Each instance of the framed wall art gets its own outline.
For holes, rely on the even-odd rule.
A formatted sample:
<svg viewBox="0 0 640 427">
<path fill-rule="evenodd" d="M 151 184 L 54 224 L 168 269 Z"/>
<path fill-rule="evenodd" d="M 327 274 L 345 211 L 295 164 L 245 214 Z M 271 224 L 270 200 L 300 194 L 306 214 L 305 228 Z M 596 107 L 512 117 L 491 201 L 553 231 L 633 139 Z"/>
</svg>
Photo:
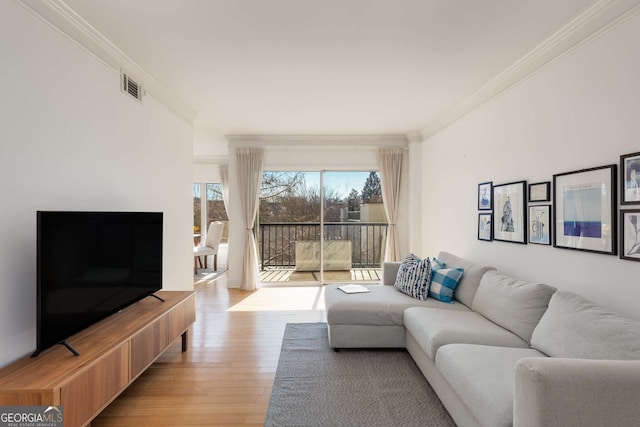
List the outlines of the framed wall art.
<svg viewBox="0 0 640 427">
<path fill-rule="evenodd" d="M 615 213 L 617 205 L 616 194 L 616 164 L 558 174 L 553 176 L 553 184 L 554 202 L 553 206 L 555 223 L 554 232 L 554 247 L 595 252 L 613 255 L 617 253 L 616 238 L 616 217 Z"/>
<path fill-rule="evenodd" d="M 493 225 L 493 240 L 525 244 L 527 243 L 526 202 L 526 181 L 518 181 L 518 182 L 496 185 L 493 186 L 493 200 L 495 211 Z"/>
<path fill-rule="evenodd" d="M 636 209 L 632 210 L 620 211 L 620 258 L 635 261 L 640 261 L 640 209 Z"/>
<path fill-rule="evenodd" d="M 550 182 L 544 182 L 529 184 L 528 190 L 529 202 L 541 202 L 550 201 Z"/>
<path fill-rule="evenodd" d="M 620 186 L 621 190 L 620 192 L 621 204 L 625 205 L 630 204 L 640 204 L 640 152 L 620 156 Z"/>
<path fill-rule="evenodd" d="M 551 245 L 551 228 L 552 224 L 551 219 L 551 205 L 529 205 L 528 219 L 529 243 L 536 244 L 547 245 Z"/>
<path fill-rule="evenodd" d="M 478 240 L 487 241 L 492 241 L 492 221 L 493 213 L 478 213 Z"/>
<path fill-rule="evenodd" d="M 492 182 L 486 182 L 478 184 L 478 210 L 492 210 L 493 206 L 492 201 Z"/>
<path fill-rule="evenodd" d="M 640 210 L 625 210 L 620 212 L 620 226 L 621 230 L 620 235 L 620 258 L 623 259 L 636 261 L 640 261 Z"/>
</svg>

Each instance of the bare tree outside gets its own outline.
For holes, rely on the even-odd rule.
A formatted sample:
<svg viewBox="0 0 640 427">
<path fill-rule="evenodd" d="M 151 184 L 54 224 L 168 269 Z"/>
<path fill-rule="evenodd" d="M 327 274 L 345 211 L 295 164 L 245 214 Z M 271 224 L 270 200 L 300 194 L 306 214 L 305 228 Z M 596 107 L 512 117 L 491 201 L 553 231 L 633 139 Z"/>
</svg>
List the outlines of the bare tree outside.
<svg viewBox="0 0 640 427">
<path fill-rule="evenodd" d="M 206 233 L 208 224 L 215 221 L 219 221 L 228 222 L 228 218 L 222 195 L 221 183 L 193 183 L 193 230 L 194 234 L 199 234 Z M 203 206 L 203 198 L 204 196 L 206 211 L 206 217 L 205 222 L 201 227 L 201 217 Z M 224 229 L 222 241 L 226 241 L 228 236 L 228 227 Z M 199 241 L 195 238 L 194 242 Z"/>
<path fill-rule="evenodd" d="M 342 208 L 343 208 L 347 205 L 347 201 L 339 194 L 337 190 L 324 186 L 324 194 L 325 198 L 324 203 L 324 222 L 339 222 L 341 219 L 340 213 Z"/>
<path fill-rule="evenodd" d="M 207 219 L 206 223 L 208 224 L 214 221 L 220 221 L 227 222 L 228 218 L 222 195 L 222 187 L 220 183 L 207 183 L 206 186 L 207 214 Z"/>
<path fill-rule="evenodd" d="M 352 189 L 348 197 L 347 206 L 348 204 L 348 210 L 354 212 L 359 210 L 361 203 L 361 198 L 360 194 L 356 189 Z"/>
<path fill-rule="evenodd" d="M 304 187 L 306 184 L 305 174 L 301 172 L 275 172 L 269 171 L 263 173 L 263 177 L 261 187 L 260 198 L 265 199 L 290 196 L 296 192 L 300 187 Z"/>
</svg>

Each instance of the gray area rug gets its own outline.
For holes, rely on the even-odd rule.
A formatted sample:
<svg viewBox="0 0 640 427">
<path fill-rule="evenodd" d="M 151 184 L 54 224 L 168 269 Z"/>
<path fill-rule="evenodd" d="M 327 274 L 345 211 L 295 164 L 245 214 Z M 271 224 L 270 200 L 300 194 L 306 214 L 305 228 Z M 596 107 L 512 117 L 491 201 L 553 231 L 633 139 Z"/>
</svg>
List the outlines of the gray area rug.
<svg viewBox="0 0 640 427">
<path fill-rule="evenodd" d="M 300 324 L 287 324 L 271 397 L 264 426 L 350 426 L 455 426 L 455 424 L 406 350 L 343 350 L 336 352 L 329 347 L 326 323 L 304 323 Z"/>
</svg>

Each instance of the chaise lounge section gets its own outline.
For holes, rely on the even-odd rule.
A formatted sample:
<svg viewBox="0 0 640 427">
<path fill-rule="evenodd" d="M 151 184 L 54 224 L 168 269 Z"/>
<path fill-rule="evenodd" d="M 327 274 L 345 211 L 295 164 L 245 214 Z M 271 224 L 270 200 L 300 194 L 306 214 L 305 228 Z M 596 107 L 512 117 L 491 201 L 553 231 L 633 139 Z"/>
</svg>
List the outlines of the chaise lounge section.
<svg viewBox="0 0 640 427">
<path fill-rule="evenodd" d="M 328 286 L 325 293 L 330 344 L 334 348 L 395 347 L 406 348 L 459 426 L 618 426 L 637 425 L 640 413 L 640 322 L 620 317 L 576 295 L 559 291 L 545 284 L 520 281 L 502 274 L 491 267 L 477 264 L 442 251 L 437 257 L 449 268 L 464 268 L 464 274 L 454 294 L 455 301 L 451 304 L 432 299 L 421 301 L 397 291 L 393 286 L 399 263 L 385 263 L 382 285 L 369 286 L 371 293 L 344 294 L 334 286 Z"/>
<path fill-rule="evenodd" d="M 446 252 L 441 252 L 438 259 L 449 265 L 465 268 L 465 272 L 458 286 L 455 296 L 457 300 L 451 304 L 441 302 L 435 299 L 420 301 L 398 291 L 393 287 L 400 263 L 384 263 L 382 286 L 369 286 L 370 292 L 353 295 L 344 293 L 337 289 L 339 285 L 327 285 L 325 293 L 325 298 L 329 336 L 329 342 L 332 348 L 405 348 L 405 338 L 404 311 L 412 307 L 427 307 L 458 311 L 470 311 L 470 306 L 481 279 L 485 272 L 493 269 L 492 267 L 480 266 Z"/>
</svg>

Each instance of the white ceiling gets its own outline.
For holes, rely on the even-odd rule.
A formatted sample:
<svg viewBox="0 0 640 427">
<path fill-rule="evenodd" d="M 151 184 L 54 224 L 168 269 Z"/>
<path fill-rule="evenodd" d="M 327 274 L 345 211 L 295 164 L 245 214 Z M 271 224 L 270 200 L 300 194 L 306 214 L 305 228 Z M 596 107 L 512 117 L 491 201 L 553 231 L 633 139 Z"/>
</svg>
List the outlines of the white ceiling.
<svg viewBox="0 0 640 427">
<path fill-rule="evenodd" d="M 444 112 L 460 103 L 591 5 L 591 0 L 169 0 L 64 0 L 67 4 L 127 55 L 197 112 L 195 125 L 200 133 L 208 133 L 213 137 L 225 134 L 300 135 L 402 134 L 422 129 Z"/>
</svg>

